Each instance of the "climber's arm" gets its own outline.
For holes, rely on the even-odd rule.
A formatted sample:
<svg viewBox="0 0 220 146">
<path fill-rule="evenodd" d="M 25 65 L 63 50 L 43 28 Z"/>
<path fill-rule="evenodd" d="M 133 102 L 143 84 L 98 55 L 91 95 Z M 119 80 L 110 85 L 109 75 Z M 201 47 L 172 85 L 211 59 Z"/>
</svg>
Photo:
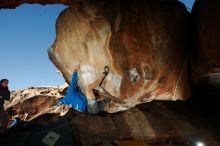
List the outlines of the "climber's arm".
<svg viewBox="0 0 220 146">
<path fill-rule="evenodd" d="M 75 89 L 78 79 L 78 74 L 80 66 L 79 65 L 75 65 L 74 67 L 74 71 L 72 77 L 71 83 L 69 87 L 69 90 L 74 91 L 75 91 L 76 87 Z"/>
</svg>

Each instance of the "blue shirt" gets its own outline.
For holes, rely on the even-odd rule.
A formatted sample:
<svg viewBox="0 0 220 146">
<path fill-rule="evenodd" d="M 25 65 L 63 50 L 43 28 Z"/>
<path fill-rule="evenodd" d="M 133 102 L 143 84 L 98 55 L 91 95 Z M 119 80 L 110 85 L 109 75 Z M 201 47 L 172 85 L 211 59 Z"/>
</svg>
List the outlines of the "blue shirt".
<svg viewBox="0 0 220 146">
<path fill-rule="evenodd" d="M 77 72 L 74 72 L 72 76 L 72 80 L 66 95 L 60 102 L 63 104 L 66 104 L 72 107 L 81 112 L 84 112 L 86 108 L 87 104 L 87 98 L 81 91 L 80 87 L 78 85 L 77 87 L 78 76 Z"/>
</svg>

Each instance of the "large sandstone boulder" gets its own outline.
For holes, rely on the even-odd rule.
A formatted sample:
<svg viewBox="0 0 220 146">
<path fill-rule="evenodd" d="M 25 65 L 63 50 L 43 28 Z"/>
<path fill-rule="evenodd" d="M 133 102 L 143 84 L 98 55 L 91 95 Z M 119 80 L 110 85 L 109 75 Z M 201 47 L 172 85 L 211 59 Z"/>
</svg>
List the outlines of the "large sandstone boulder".
<svg viewBox="0 0 220 146">
<path fill-rule="evenodd" d="M 216 0 L 197 0 L 194 5 L 192 13 L 193 17 L 195 35 L 194 37 L 195 47 L 196 49 L 194 53 L 194 61 L 192 65 L 193 71 L 192 78 L 195 83 L 200 84 L 207 84 L 215 86 L 220 87 L 220 50 L 219 52 L 220 43 L 220 1 Z"/>
<path fill-rule="evenodd" d="M 126 109 L 140 103 L 150 101 L 154 99 L 165 100 L 175 100 L 179 99 L 184 100 L 189 97 L 190 89 L 187 74 L 187 59 L 186 55 L 188 44 L 188 13 L 184 5 L 176 1 L 144 0 L 137 1 L 133 0 L 126 1 L 110 0 L 95 0 L 91 1 L 85 1 L 76 3 L 62 12 L 57 20 L 56 27 L 57 36 L 55 42 L 49 50 L 49 56 L 52 61 L 61 72 L 68 83 L 70 82 L 74 64 L 81 63 L 81 70 L 79 76 L 79 84 L 83 88 L 96 80 L 100 75 L 106 65 L 110 67 L 110 73 L 103 83 L 103 87 L 112 95 L 126 100 L 126 104 L 122 106 L 109 110 L 109 112 L 113 112 Z"/>
</svg>

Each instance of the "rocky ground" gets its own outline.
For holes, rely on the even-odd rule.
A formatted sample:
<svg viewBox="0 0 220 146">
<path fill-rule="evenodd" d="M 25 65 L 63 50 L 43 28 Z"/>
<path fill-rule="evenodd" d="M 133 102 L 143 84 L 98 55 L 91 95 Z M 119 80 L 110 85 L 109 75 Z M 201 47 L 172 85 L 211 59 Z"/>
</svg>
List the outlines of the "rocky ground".
<svg viewBox="0 0 220 146">
<path fill-rule="evenodd" d="M 96 115 L 91 115 L 87 113 L 81 113 L 65 106 L 53 107 L 64 94 L 66 90 L 66 86 L 60 87 L 50 87 L 30 88 L 25 90 L 12 92 L 12 99 L 6 105 L 7 108 L 11 117 L 17 115 L 23 119 L 25 118 L 25 114 L 28 115 L 25 122 L 22 123 L 18 128 L 10 129 L 5 135 L 0 138 L 1 145 L 8 145 L 12 146 L 16 144 L 19 136 L 25 133 L 29 135 L 29 142 L 34 146 L 39 133 L 38 129 L 42 129 L 41 126 L 46 126 L 45 130 L 52 131 L 56 131 L 56 127 L 62 126 L 67 123 L 72 132 L 64 131 L 63 134 L 69 135 L 77 146 L 100 146 L 105 143 L 117 140 L 134 139 L 143 141 L 153 146 L 155 145 L 160 146 L 164 145 L 169 146 L 176 145 L 193 146 L 198 141 L 202 141 L 208 146 L 218 146 L 220 143 L 219 139 L 220 131 L 219 118 L 217 115 L 218 107 L 215 102 L 208 102 L 204 100 L 201 102 L 203 98 L 208 96 L 214 100 L 220 96 L 213 89 L 203 88 L 195 89 L 200 91 L 205 89 L 209 91 L 199 95 L 199 94 L 185 102 L 179 101 L 174 102 L 168 101 L 153 101 L 149 103 L 139 105 L 126 111 L 112 114 L 104 113 L 100 113 Z M 203 108 L 211 105 L 214 106 L 210 109 Z M 53 127 L 54 123 L 57 123 L 55 128 Z M 196 97 L 200 97 L 199 102 Z M 11 108 L 13 108 L 13 112 L 10 112 Z M 37 138 L 32 139 L 33 135 Z"/>
<path fill-rule="evenodd" d="M 9 102 L 6 102 L 5 107 L 7 110 L 11 119 L 12 119 L 16 116 L 17 116 L 23 120 L 29 121 L 45 113 L 52 112 L 60 112 L 62 111 L 57 111 L 57 109 L 52 109 L 50 108 L 57 104 L 58 100 L 64 96 L 67 89 L 68 85 L 62 85 L 64 86 L 56 87 L 31 87 L 27 89 L 16 91 L 12 91 L 11 94 L 11 98 Z"/>
</svg>

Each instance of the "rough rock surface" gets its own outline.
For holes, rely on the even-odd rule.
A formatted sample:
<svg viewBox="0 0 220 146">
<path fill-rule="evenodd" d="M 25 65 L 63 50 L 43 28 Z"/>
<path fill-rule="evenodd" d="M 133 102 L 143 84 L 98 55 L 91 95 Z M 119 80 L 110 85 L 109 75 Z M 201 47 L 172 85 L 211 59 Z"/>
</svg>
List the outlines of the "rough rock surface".
<svg viewBox="0 0 220 146">
<path fill-rule="evenodd" d="M 214 0 L 212 1 L 208 0 L 197 0 L 194 5 L 192 13 L 193 17 L 194 29 L 195 33 L 194 37 L 195 47 L 196 49 L 194 53 L 194 62 L 192 65 L 193 71 L 192 78 L 195 83 L 200 84 L 207 84 L 220 87 L 220 50 L 219 52 L 220 40 L 220 1 Z"/>
<path fill-rule="evenodd" d="M 209 118 L 206 119 L 191 109 L 192 107 L 186 104 L 189 101 L 183 102 L 178 101 L 174 102 L 153 101 L 146 104 L 139 105 L 124 112 L 114 114 L 110 114 L 103 116 L 98 115 L 94 116 L 90 115 L 83 115 L 76 116 L 71 119 L 71 123 L 74 127 L 74 129 L 77 129 L 78 139 L 81 141 L 82 145 L 89 146 L 95 145 L 99 146 L 103 146 L 103 142 L 110 142 L 114 140 L 127 139 L 135 139 L 144 141 L 150 145 L 159 146 L 191 146 L 196 145 L 197 140 L 204 142 L 205 145 L 210 146 L 219 146 L 220 143 L 219 128 L 218 120 L 214 122 Z M 197 109 L 200 110 L 201 113 L 201 109 Z"/>
<path fill-rule="evenodd" d="M 51 100 L 45 99 L 34 96 L 25 100 L 18 106 L 15 105 L 16 109 L 20 109 L 20 111 L 27 112 L 26 108 L 33 107 L 38 109 L 36 115 L 32 118 L 28 117 L 28 122 L 24 122 L 16 129 L 10 129 L 6 135 L 0 137 L 1 146 L 15 145 L 18 137 L 25 133 L 28 134 L 28 139 L 30 143 L 34 143 L 30 137 L 34 135 L 35 138 L 44 137 L 41 133 L 48 134 L 44 131 L 54 131 L 61 134 L 57 127 L 63 127 L 68 122 L 71 127 L 69 127 L 73 133 L 65 132 L 68 136 L 73 138 L 77 146 L 103 146 L 103 143 L 111 142 L 117 140 L 134 139 L 143 141 L 151 146 L 187 146 L 196 145 L 197 140 L 204 142 L 207 146 L 219 146 L 220 142 L 220 138 L 219 123 L 220 119 L 218 115 L 218 110 L 203 108 L 205 103 L 207 106 L 207 101 L 198 106 L 189 101 L 183 102 L 179 101 L 173 102 L 155 101 L 145 104 L 139 105 L 126 111 L 113 114 L 102 113 L 96 115 L 92 115 L 87 113 L 81 113 L 73 109 L 68 111 L 64 116 L 60 117 L 60 112 L 62 112 L 62 107 L 57 107 L 54 112 L 50 112 Z M 34 112 L 28 110 L 30 116 Z M 59 125 L 52 126 L 55 122 Z M 197 98 L 200 99 L 203 94 Z M 44 128 L 42 133 L 42 124 Z M 28 92 L 29 88 L 24 91 Z M 208 97 L 206 93 L 204 97 Z M 52 97 L 51 98 L 56 99 L 56 97 Z M 199 92 L 201 94 L 201 88 Z M 213 103 L 209 104 L 213 106 Z M 41 102 L 44 104 L 39 104 Z M 35 129 L 39 128 L 39 130 Z M 209 114 L 214 113 L 216 114 Z"/>
<path fill-rule="evenodd" d="M 24 119 L 27 114 L 26 120 L 34 119 L 35 118 L 43 114 L 48 113 L 51 111 L 55 111 L 56 113 L 60 113 L 63 111 L 57 111 L 57 109 L 55 109 L 51 110 L 50 108 L 54 106 L 58 101 L 61 98 L 65 95 L 66 88 L 69 86 L 65 85 L 64 86 L 56 87 L 31 87 L 27 89 L 22 90 L 14 91 L 11 92 L 11 97 L 10 101 L 5 103 L 5 107 L 8 111 L 10 116 L 10 119 L 13 119 L 14 116 L 18 116 L 22 119 Z"/>
<path fill-rule="evenodd" d="M 115 0 L 111 1 L 106 0 L 98 1 L 92 1 L 85 1 L 76 3 L 62 12 L 59 17 L 56 25 L 57 33 L 57 37 L 53 45 L 49 50 L 49 56 L 52 61 L 62 73 L 67 82 L 70 82 L 74 64 L 80 63 L 81 67 L 80 78 L 79 82 L 82 88 L 88 85 L 98 78 L 106 65 L 111 68 L 110 73 L 103 83 L 103 87 L 112 95 L 126 100 L 126 104 L 108 111 L 113 112 L 127 109 L 138 104 L 156 99 L 163 100 L 175 100 L 179 99 L 184 100 L 189 97 L 190 89 L 188 82 L 186 64 L 186 52 L 188 45 L 188 14 L 184 5 L 176 1 L 144 0 L 137 1 L 133 0 L 125 1 L 119 1 Z"/>
</svg>

